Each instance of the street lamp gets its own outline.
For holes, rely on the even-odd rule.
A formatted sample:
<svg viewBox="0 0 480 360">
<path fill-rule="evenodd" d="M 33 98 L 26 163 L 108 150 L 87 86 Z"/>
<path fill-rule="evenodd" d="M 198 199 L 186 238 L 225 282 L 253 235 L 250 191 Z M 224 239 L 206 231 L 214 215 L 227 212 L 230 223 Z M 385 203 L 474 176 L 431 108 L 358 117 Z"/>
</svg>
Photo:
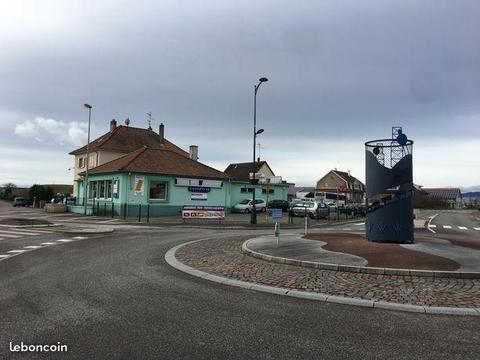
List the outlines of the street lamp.
<svg viewBox="0 0 480 360">
<path fill-rule="evenodd" d="M 264 132 L 264 129 L 259 129 L 257 132 L 256 125 L 256 98 L 258 90 L 261 84 L 269 80 L 265 77 L 261 77 L 258 84 L 254 86 L 254 114 L 253 149 L 253 159 L 252 168 L 253 172 L 252 177 L 253 195 L 252 199 L 253 203 L 251 214 L 251 224 L 257 224 L 257 216 L 255 200 L 255 192 L 256 190 L 255 185 L 256 165 L 255 167 L 256 155 L 256 136 Z"/>
<path fill-rule="evenodd" d="M 90 104 L 86 103 L 85 102 L 84 107 L 88 109 L 88 125 L 87 146 L 86 167 L 86 169 L 84 183 L 84 215 L 87 215 L 87 209 L 88 189 L 88 182 L 89 160 L 89 151 L 90 135 L 91 113 L 92 106 Z"/>
</svg>

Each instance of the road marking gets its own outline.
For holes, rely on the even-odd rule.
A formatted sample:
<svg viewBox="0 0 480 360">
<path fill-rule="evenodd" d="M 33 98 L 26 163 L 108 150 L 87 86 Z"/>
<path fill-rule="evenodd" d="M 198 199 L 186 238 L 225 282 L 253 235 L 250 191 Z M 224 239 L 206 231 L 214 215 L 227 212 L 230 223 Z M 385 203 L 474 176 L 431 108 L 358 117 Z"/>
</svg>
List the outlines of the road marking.
<svg viewBox="0 0 480 360">
<path fill-rule="evenodd" d="M 433 233 L 435 234 L 436 233 L 431 227 L 431 223 L 434 218 L 438 216 L 438 214 L 434 214 L 432 217 L 431 215 L 427 225 L 427 229 Z"/>
<path fill-rule="evenodd" d="M 0 255 L 0 259 L 9 257 L 12 255 Z"/>
<path fill-rule="evenodd" d="M 52 242 L 43 242 L 45 243 L 41 243 L 41 245 L 53 245 L 56 243 Z"/>
<path fill-rule="evenodd" d="M 57 242 L 70 242 L 75 240 L 69 239 L 59 239 L 61 240 L 57 240 Z"/>
<path fill-rule="evenodd" d="M 479 230 L 480 232 L 480 227 L 474 227 L 475 230 Z"/>
<path fill-rule="evenodd" d="M 461 230 L 468 230 L 468 228 L 463 226 L 459 226 L 457 227 Z"/>
<path fill-rule="evenodd" d="M 27 250 L 10 250 L 12 251 L 8 251 L 8 253 L 22 253 L 26 251 Z"/>
<path fill-rule="evenodd" d="M 363 223 L 359 223 L 353 224 L 356 226 L 360 226 L 365 225 L 365 222 L 361 222 Z"/>
<path fill-rule="evenodd" d="M 32 245 L 30 246 L 26 246 L 23 248 L 30 249 L 36 249 L 42 247 L 40 246 L 36 246 Z"/>
<path fill-rule="evenodd" d="M 448 225 L 443 225 L 443 228 L 447 229 L 451 229 L 453 227 Z"/>
<path fill-rule="evenodd" d="M 87 237 L 77 236 L 78 237 L 73 237 L 74 240 L 80 240 L 87 239 Z"/>
<path fill-rule="evenodd" d="M 3 237 L 12 238 L 17 238 L 22 237 L 18 235 L 4 234 L 0 231 L 0 235 Z"/>
<path fill-rule="evenodd" d="M 0 230 L 0 233 L 10 234 L 17 235 L 28 235 L 30 236 L 37 235 L 30 232 L 17 231 L 5 230 Z"/>
<path fill-rule="evenodd" d="M 436 225 L 428 225 L 429 228 L 436 228 Z"/>
</svg>

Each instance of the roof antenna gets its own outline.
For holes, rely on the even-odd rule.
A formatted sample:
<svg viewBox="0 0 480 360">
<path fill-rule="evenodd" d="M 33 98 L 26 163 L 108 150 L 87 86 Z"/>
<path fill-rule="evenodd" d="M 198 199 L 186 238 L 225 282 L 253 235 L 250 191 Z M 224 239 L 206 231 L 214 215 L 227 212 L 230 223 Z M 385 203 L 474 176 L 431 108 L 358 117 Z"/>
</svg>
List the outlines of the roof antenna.
<svg viewBox="0 0 480 360">
<path fill-rule="evenodd" d="M 152 120 L 154 120 L 154 118 L 152 116 L 151 110 L 150 112 L 146 113 L 148 116 L 148 121 L 147 119 L 148 125 L 149 125 L 148 130 L 152 130 L 151 124 Z"/>
<path fill-rule="evenodd" d="M 130 119 L 127 117 L 124 122 L 126 123 L 124 124 L 128 127 L 130 123 Z"/>
</svg>

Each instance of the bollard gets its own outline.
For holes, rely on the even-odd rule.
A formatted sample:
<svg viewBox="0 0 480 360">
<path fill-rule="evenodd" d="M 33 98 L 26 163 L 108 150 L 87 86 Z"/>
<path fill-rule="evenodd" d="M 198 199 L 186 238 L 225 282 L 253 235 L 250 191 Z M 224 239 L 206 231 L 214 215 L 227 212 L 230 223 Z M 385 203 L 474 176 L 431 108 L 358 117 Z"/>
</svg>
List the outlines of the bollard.
<svg viewBox="0 0 480 360">
<path fill-rule="evenodd" d="M 127 203 L 124 203 L 123 219 L 126 220 L 127 212 Z"/>
<path fill-rule="evenodd" d="M 279 241 L 280 243 L 280 225 L 277 221 L 275 224 L 275 235 L 277 239 L 276 246 L 278 248 L 280 244 Z"/>
<path fill-rule="evenodd" d="M 104 206 L 104 211 L 103 216 L 106 216 L 106 211 L 107 205 L 105 201 Z"/>
<path fill-rule="evenodd" d="M 304 219 L 304 235 L 307 235 L 308 233 L 308 219 L 306 216 Z"/>
<path fill-rule="evenodd" d="M 141 222 L 141 204 L 139 204 L 138 217 L 138 222 Z"/>
<path fill-rule="evenodd" d="M 112 201 L 111 208 L 111 218 L 114 218 L 114 204 Z"/>
<path fill-rule="evenodd" d="M 149 223 L 150 211 L 150 204 L 147 204 L 147 223 Z"/>
</svg>

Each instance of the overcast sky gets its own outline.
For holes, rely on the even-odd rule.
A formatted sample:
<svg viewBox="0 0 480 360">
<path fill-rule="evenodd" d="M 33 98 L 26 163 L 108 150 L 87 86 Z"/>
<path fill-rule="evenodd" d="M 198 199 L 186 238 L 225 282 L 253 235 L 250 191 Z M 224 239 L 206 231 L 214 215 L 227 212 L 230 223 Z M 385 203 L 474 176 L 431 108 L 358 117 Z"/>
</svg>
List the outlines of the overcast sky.
<svg viewBox="0 0 480 360">
<path fill-rule="evenodd" d="M 364 179 L 364 141 L 390 137 L 392 126 L 403 126 L 404 131 L 414 142 L 414 181 L 426 187 L 453 186 L 480 190 L 480 20 L 480 4 L 477 0 L 319 1 L 105 1 L 34 1 L 1 1 L 0 44 L 0 183 L 11 181 L 19 185 L 72 182 L 73 157 L 67 153 L 85 143 L 87 114 L 82 103 L 92 103 L 92 134 L 94 138 L 108 131 L 109 121 L 114 117 L 121 123 L 129 116 L 132 126 L 147 127 L 146 112 L 153 112 L 155 130 L 164 121 L 166 137 L 183 148 L 196 143 L 201 161 L 222 170 L 231 162 L 252 161 L 253 87 L 260 75 L 270 78 L 258 91 L 257 106 L 258 126 L 266 130 L 259 138 L 262 159 L 267 160 L 276 174 L 299 185 L 310 186 L 330 169 L 349 170 L 360 179 Z"/>
</svg>

